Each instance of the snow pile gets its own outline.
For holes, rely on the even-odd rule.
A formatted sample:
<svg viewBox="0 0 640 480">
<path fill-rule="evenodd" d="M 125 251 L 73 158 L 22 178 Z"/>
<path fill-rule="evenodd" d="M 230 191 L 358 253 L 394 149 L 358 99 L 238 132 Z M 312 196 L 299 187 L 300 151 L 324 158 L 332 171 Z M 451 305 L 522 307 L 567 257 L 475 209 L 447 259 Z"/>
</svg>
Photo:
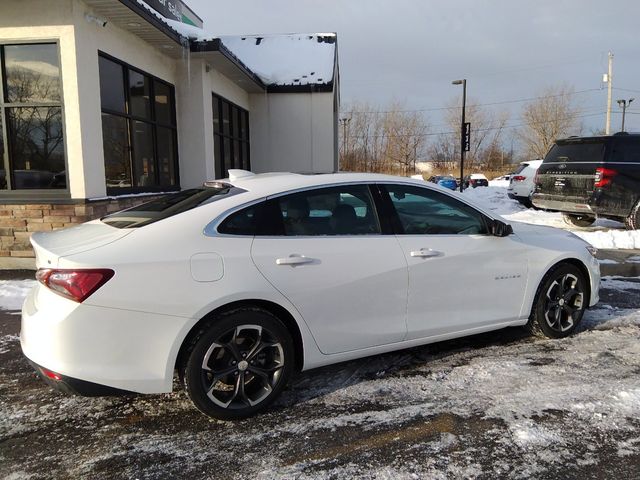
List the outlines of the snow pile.
<svg viewBox="0 0 640 480">
<path fill-rule="evenodd" d="M 621 230 L 613 230 L 588 232 L 577 230 L 572 232 L 597 248 L 608 249 L 640 249 L 640 230 L 631 231 Z"/>
<path fill-rule="evenodd" d="M 502 179 L 500 180 L 490 180 L 489 182 L 489 186 L 491 187 L 495 187 L 508 188 L 509 184 L 510 184 L 510 180 L 506 180 Z"/>
<path fill-rule="evenodd" d="M 524 211 L 527 209 L 516 201 L 508 198 L 505 187 L 491 186 L 487 187 L 467 188 L 463 192 L 458 194 L 462 196 L 467 200 L 495 213 L 499 215 L 504 216 Z"/>
<path fill-rule="evenodd" d="M 16 311 L 21 310 L 24 300 L 29 292 L 37 283 L 35 280 L 0 280 L 0 309 Z"/>
</svg>

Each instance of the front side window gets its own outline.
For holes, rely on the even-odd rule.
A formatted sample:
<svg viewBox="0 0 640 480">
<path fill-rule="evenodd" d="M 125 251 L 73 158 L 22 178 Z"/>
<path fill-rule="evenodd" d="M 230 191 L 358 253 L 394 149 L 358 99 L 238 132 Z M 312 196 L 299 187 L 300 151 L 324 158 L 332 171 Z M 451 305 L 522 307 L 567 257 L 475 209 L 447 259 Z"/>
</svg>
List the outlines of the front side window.
<svg viewBox="0 0 640 480">
<path fill-rule="evenodd" d="M 421 187 L 406 185 L 386 185 L 385 187 L 394 209 L 398 224 L 396 228 L 400 234 L 413 235 L 431 235 L 486 234 L 487 230 L 483 215 L 471 207 L 447 195 Z"/>
<path fill-rule="evenodd" d="M 107 191 L 115 194 L 139 191 L 157 191 L 178 186 L 177 133 L 175 115 L 175 96 L 173 86 L 161 80 L 104 55 L 99 55 L 100 89 L 104 155 Z"/>
<path fill-rule="evenodd" d="M 58 45 L 53 43 L 37 44 L 0 45 L 0 157 L 4 163 L 0 174 L 0 189 L 9 190 L 32 189 L 65 189 L 67 185 L 63 131 L 61 81 L 58 53 Z M 7 146 L 3 143 L 7 138 Z"/>
<path fill-rule="evenodd" d="M 239 169 L 250 170 L 248 117 L 249 112 L 214 94 L 212 106 L 213 115 L 214 149 L 216 157 L 217 173 L 220 178 L 227 177 L 229 169 Z"/>
</svg>

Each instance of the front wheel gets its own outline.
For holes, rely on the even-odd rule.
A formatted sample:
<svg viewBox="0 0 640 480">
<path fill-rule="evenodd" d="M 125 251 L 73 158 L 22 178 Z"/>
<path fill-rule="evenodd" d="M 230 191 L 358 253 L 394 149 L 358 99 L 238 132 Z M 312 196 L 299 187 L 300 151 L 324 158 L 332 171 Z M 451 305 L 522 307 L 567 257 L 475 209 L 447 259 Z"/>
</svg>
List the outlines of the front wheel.
<svg viewBox="0 0 640 480">
<path fill-rule="evenodd" d="M 596 217 L 588 215 L 582 214 L 573 214 L 563 213 L 563 218 L 566 223 L 573 226 L 582 227 L 587 227 L 591 225 L 596 221 Z"/>
<path fill-rule="evenodd" d="M 588 303 L 586 284 L 586 280 L 583 273 L 576 266 L 569 264 L 560 264 L 549 271 L 542 280 L 538 289 L 528 324 L 528 328 L 533 334 L 546 336 L 552 338 L 563 338 L 569 335 L 574 331 L 581 320 Z"/>
<path fill-rule="evenodd" d="M 276 399 L 285 387 L 294 369 L 294 349 L 291 336 L 282 323 L 268 311 L 255 308 L 240 308 L 226 313 L 215 319 L 196 336 L 191 343 L 187 359 L 182 372 L 183 382 L 189 396 L 197 408 L 208 416 L 224 420 L 231 420 L 245 418 L 263 410 Z"/>
</svg>

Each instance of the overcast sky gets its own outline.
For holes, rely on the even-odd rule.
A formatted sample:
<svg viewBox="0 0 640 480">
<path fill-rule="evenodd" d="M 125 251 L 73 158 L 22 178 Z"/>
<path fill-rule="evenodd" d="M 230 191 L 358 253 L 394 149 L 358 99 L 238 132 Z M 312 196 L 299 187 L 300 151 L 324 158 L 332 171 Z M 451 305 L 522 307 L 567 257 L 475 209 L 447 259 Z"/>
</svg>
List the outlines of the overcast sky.
<svg viewBox="0 0 640 480">
<path fill-rule="evenodd" d="M 469 97 L 481 104 L 524 99 L 537 96 L 542 88 L 564 82 L 576 89 L 575 98 L 580 101 L 587 135 L 592 129 L 604 128 L 606 105 L 606 88 L 601 82 L 607 67 L 607 51 L 614 52 L 614 113 L 612 119 L 612 131 L 619 131 L 621 119 L 615 100 L 621 98 L 639 97 L 627 114 L 627 130 L 640 131 L 640 2 L 636 0 L 571 0 L 482 0 L 430 1 L 412 0 L 243 0 L 236 2 L 214 2 L 210 0 L 185 0 L 204 19 L 207 30 L 220 34 L 338 32 L 342 105 L 358 100 L 383 105 L 394 99 L 404 102 L 408 109 L 436 109 L 445 105 L 460 92 L 461 87 L 451 86 L 451 79 L 467 78 Z M 434 132 L 445 130 L 440 111 L 425 112 Z M 517 125 L 521 101 L 490 108 L 508 108 L 513 114 L 508 124 Z"/>
</svg>

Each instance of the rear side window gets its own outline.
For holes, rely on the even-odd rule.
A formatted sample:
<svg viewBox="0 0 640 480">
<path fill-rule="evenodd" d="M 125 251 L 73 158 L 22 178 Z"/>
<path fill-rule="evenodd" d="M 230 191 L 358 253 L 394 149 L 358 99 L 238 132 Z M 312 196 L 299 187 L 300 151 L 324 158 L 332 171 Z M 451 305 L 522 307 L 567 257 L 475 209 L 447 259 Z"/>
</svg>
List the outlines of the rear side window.
<svg viewBox="0 0 640 480">
<path fill-rule="evenodd" d="M 102 222 L 117 228 L 135 228 L 145 226 L 215 201 L 245 192 L 245 190 L 228 185 L 184 190 L 174 194 L 167 195 L 159 199 L 119 212 L 103 217 Z"/>
<path fill-rule="evenodd" d="M 252 236 L 256 234 L 257 224 L 257 219 L 256 212 L 259 206 L 251 206 L 240 210 L 232 214 L 228 217 L 218 226 L 217 231 L 222 234 L 235 235 L 247 235 Z"/>
<path fill-rule="evenodd" d="M 345 185 L 341 186 L 316 189 L 284 196 L 274 199 L 278 206 L 284 229 L 284 236 L 352 235 L 380 234 L 381 230 L 371 195 L 367 185 Z"/>
<path fill-rule="evenodd" d="M 611 162 L 640 163 L 640 139 L 626 138 L 628 139 L 618 139 L 613 143 L 612 150 L 609 160 Z"/>
<path fill-rule="evenodd" d="M 604 160 L 605 148 L 605 144 L 602 140 L 597 142 L 563 143 L 555 144 L 544 159 L 544 164 L 551 163 L 587 162 L 601 162 Z"/>
</svg>

